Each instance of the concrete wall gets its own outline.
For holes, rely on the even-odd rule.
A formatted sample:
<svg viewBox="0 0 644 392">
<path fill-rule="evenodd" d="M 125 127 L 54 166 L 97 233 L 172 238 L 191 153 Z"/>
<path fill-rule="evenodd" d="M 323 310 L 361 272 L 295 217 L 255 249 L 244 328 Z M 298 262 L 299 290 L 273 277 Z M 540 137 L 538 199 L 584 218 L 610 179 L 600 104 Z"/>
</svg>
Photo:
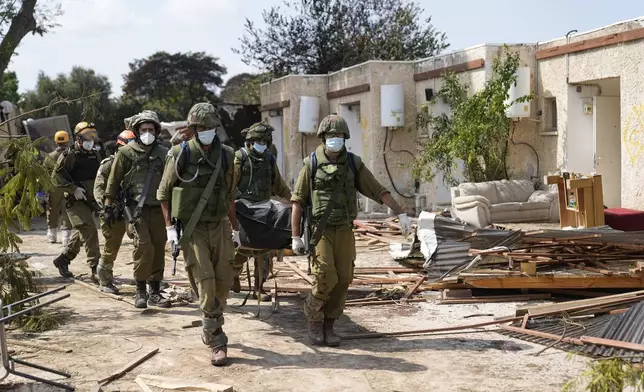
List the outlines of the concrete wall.
<svg viewBox="0 0 644 392">
<path fill-rule="evenodd" d="M 555 162 L 549 162 L 550 170 L 565 167 L 569 160 L 566 147 L 571 147 L 580 141 L 573 138 L 577 131 L 568 129 L 571 126 L 569 112 L 573 108 L 567 108 L 565 103 L 570 101 L 569 96 L 573 90 L 569 89 L 565 79 L 567 73 L 571 84 L 586 84 L 603 79 L 619 77 L 620 87 L 622 150 L 622 207 L 644 210 L 644 125 L 644 63 L 642 59 L 644 51 L 644 39 L 577 53 L 573 53 L 568 56 L 569 64 L 567 68 L 565 55 L 539 61 L 539 72 L 543 95 L 557 96 L 558 106 L 558 132 L 556 145 L 557 153 Z M 570 42 L 572 43 L 644 27 L 644 23 L 640 20 L 622 23 L 587 33 L 571 35 Z M 539 49 L 566 44 L 565 37 L 557 40 L 539 44 Z M 605 92 L 601 93 L 615 95 L 615 91 Z"/>
</svg>

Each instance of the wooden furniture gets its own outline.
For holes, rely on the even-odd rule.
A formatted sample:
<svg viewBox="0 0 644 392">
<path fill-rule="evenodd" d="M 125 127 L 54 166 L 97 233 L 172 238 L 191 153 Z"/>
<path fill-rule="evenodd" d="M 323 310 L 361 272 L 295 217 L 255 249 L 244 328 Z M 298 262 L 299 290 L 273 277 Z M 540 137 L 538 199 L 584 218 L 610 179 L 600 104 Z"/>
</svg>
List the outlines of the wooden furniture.
<svg viewBox="0 0 644 392">
<path fill-rule="evenodd" d="M 546 177 L 546 184 L 556 184 L 558 188 L 560 227 L 596 227 L 605 225 L 604 215 L 603 194 L 601 175 L 580 175 L 571 177 L 570 173 L 564 173 L 561 175 L 552 175 Z M 575 206 L 570 206 L 570 201 L 572 195 L 576 201 Z"/>
</svg>

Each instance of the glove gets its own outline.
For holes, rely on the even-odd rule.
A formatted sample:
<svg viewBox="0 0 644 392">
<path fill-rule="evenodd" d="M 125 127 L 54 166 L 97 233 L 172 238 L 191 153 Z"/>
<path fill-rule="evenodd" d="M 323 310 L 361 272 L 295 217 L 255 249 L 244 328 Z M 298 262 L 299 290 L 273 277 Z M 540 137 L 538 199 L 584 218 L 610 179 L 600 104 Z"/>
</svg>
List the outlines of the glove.
<svg viewBox="0 0 644 392">
<path fill-rule="evenodd" d="M 174 226 L 166 226 L 167 238 L 167 242 L 171 244 L 174 243 L 178 243 L 178 234 Z"/>
<path fill-rule="evenodd" d="M 113 205 L 107 205 L 104 207 L 103 214 L 103 219 L 106 224 L 110 225 L 116 221 L 116 207 Z"/>
<path fill-rule="evenodd" d="M 76 200 L 87 200 L 86 196 L 85 195 L 86 191 L 82 188 L 78 187 L 74 190 L 73 194 Z"/>
<path fill-rule="evenodd" d="M 403 233 L 404 237 L 405 236 L 411 231 L 411 221 L 409 217 L 406 213 L 405 213 L 398 215 L 399 220 L 399 224 Z"/>
<path fill-rule="evenodd" d="M 299 255 L 303 255 L 306 251 L 305 246 L 303 240 L 298 236 L 294 236 L 296 237 L 292 237 L 292 249 L 295 254 Z"/>
<path fill-rule="evenodd" d="M 239 248 L 241 244 L 239 231 L 233 231 L 232 235 L 233 243 L 233 244 L 235 248 Z"/>
</svg>

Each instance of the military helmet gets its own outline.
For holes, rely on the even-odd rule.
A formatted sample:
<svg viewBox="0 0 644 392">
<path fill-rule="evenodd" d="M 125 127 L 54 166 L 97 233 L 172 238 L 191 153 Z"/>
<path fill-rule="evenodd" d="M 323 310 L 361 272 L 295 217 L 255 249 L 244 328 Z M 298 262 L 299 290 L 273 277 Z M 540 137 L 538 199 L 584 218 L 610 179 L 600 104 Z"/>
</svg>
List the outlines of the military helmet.
<svg viewBox="0 0 644 392">
<path fill-rule="evenodd" d="M 212 104 L 205 102 L 194 104 L 190 110 L 187 117 L 188 126 L 199 126 L 204 127 L 207 129 L 213 129 L 222 125 L 221 123 L 221 119 L 218 112 Z"/>
<path fill-rule="evenodd" d="M 154 111 L 148 110 L 143 110 L 140 114 L 135 115 L 131 125 L 134 131 L 137 131 L 141 124 L 146 123 L 150 123 L 154 124 L 156 131 L 160 131 L 161 127 L 158 116 Z"/>
<path fill-rule="evenodd" d="M 345 139 L 350 139 L 350 134 L 348 126 L 345 120 L 341 116 L 335 115 L 329 115 L 322 120 L 319 126 L 317 133 L 318 138 L 324 137 L 323 136 L 328 133 L 341 133 L 345 135 Z"/>
<path fill-rule="evenodd" d="M 55 133 L 54 138 L 54 142 L 57 144 L 68 144 L 69 142 L 69 134 L 66 130 L 60 130 Z"/>
<path fill-rule="evenodd" d="M 127 130 L 133 130 L 132 125 L 136 117 L 136 115 L 134 115 L 130 117 L 124 119 L 124 125 L 125 125 L 124 129 Z"/>
<path fill-rule="evenodd" d="M 89 122 L 83 121 L 78 123 L 75 127 L 74 131 L 74 135 L 78 135 L 82 133 L 89 132 L 91 132 L 96 133 L 96 129 L 94 124 Z"/>
<path fill-rule="evenodd" d="M 274 128 L 265 122 L 262 121 L 254 124 L 246 130 L 245 136 L 246 140 L 253 140 L 260 139 L 265 137 L 267 138 L 271 138 L 271 135 L 274 130 Z"/>
</svg>

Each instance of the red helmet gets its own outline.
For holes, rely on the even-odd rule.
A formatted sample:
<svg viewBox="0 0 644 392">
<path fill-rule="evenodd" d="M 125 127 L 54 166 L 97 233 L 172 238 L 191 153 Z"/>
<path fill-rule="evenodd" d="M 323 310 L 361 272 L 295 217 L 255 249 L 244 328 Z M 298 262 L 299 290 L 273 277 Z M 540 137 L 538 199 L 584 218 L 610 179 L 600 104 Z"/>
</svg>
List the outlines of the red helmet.
<svg viewBox="0 0 644 392">
<path fill-rule="evenodd" d="M 133 131 L 129 130 L 124 130 L 118 135 L 117 140 L 117 144 L 119 145 L 123 145 L 123 146 L 127 144 L 131 141 L 136 139 L 136 137 Z"/>
</svg>

